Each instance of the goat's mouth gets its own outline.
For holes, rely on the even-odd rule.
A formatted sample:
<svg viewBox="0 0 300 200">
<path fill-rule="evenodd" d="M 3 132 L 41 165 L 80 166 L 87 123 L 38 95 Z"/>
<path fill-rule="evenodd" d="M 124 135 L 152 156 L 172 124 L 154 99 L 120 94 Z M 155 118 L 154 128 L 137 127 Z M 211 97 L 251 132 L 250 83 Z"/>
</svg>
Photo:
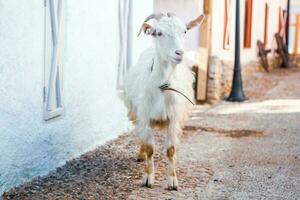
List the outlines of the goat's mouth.
<svg viewBox="0 0 300 200">
<path fill-rule="evenodd" d="M 183 59 L 184 58 L 173 58 L 173 62 L 177 64 L 181 63 Z"/>
</svg>

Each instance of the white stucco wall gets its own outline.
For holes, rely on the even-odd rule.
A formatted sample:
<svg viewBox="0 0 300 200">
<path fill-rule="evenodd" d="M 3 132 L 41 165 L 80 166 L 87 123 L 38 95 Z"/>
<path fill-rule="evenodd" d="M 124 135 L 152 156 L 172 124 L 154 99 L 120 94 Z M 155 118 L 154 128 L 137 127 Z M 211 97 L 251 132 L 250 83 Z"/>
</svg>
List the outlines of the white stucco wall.
<svg viewBox="0 0 300 200">
<path fill-rule="evenodd" d="M 119 39 L 118 32 L 118 1 L 105 1 L 91 0 L 87 2 L 82 0 L 70 1 L 63 0 L 65 17 L 64 21 L 62 62 L 64 81 L 64 93 L 65 115 L 61 118 L 46 123 L 42 119 L 43 56 L 43 50 L 44 12 L 43 1 L 29 0 L 0 0 L 0 85 L 0 194 L 11 187 L 29 180 L 34 176 L 43 175 L 63 164 L 67 160 L 86 152 L 128 130 L 131 126 L 126 117 L 127 111 L 117 96 L 116 85 Z M 134 15 L 139 15 L 143 12 L 147 14 L 153 11 L 152 1 L 140 3 L 134 8 L 140 10 Z M 137 53 L 142 47 L 133 39 L 133 45 Z"/>
<path fill-rule="evenodd" d="M 241 59 L 242 63 L 246 63 L 257 59 L 257 52 L 258 52 L 256 43 L 258 39 L 259 40 L 263 41 L 264 36 L 265 8 L 265 3 L 269 3 L 269 10 L 268 33 L 268 43 L 267 48 L 275 49 L 275 43 L 274 36 L 277 31 L 278 33 L 279 7 L 286 9 L 287 0 L 253 0 L 252 30 L 251 48 L 244 48 L 244 31 L 245 9 L 245 0 L 241 0 L 241 14 L 240 12 L 241 20 Z M 229 50 L 224 50 L 223 47 L 224 22 L 225 2 L 224 0 L 213 0 L 212 27 L 212 55 L 217 56 L 223 60 L 228 61 L 233 61 L 234 57 L 235 35 L 235 11 L 232 13 L 233 17 L 231 29 L 230 34 L 230 38 L 231 44 Z M 232 0 L 233 6 L 235 8 L 235 0 Z"/>
<path fill-rule="evenodd" d="M 152 38 L 144 35 L 145 34 L 141 34 L 138 38 L 137 36 L 142 25 L 144 21 L 147 16 L 153 13 L 153 1 L 151 0 L 146 1 L 142 0 L 131 0 L 133 1 L 132 6 L 132 31 L 131 29 L 132 35 L 133 44 L 132 47 L 132 64 L 134 65 L 137 61 L 141 52 L 146 49 L 150 47 L 152 44 Z"/>
</svg>

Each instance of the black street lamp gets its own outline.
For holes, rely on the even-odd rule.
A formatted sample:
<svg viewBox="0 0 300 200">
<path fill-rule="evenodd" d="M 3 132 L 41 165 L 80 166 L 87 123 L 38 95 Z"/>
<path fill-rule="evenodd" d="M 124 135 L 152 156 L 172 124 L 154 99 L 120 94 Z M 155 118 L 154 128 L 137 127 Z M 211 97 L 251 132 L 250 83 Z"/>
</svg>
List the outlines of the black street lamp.
<svg viewBox="0 0 300 200">
<path fill-rule="evenodd" d="M 290 17 L 290 0 L 288 0 L 287 3 L 287 18 L 286 33 L 286 46 L 289 53 L 289 31 Z"/>
<path fill-rule="evenodd" d="M 240 50 L 240 0 L 236 0 L 236 33 L 235 50 L 235 54 L 234 71 L 232 85 L 231 92 L 228 98 L 227 97 L 227 101 L 238 102 L 244 101 L 246 99 L 243 90 L 243 86 L 241 72 Z"/>
</svg>

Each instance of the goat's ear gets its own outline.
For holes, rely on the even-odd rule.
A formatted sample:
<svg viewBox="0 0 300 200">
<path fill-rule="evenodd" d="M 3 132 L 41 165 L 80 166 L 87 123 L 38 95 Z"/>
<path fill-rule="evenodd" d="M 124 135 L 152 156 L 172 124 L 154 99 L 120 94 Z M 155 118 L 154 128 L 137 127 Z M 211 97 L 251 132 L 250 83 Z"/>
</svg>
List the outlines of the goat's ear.
<svg viewBox="0 0 300 200">
<path fill-rule="evenodd" d="M 203 14 L 199 16 L 195 19 L 189 22 L 186 26 L 187 30 L 189 30 L 197 26 L 199 26 L 203 23 L 205 19 L 205 15 Z"/>
<path fill-rule="evenodd" d="M 137 36 L 139 36 L 140 35 L 142 31 L 147 35 L 152 35 L 154 30 L 153 31 L 152 26 L 146 23 L 142 23 L 144 24 L 142 25 Z"/>
</svg>

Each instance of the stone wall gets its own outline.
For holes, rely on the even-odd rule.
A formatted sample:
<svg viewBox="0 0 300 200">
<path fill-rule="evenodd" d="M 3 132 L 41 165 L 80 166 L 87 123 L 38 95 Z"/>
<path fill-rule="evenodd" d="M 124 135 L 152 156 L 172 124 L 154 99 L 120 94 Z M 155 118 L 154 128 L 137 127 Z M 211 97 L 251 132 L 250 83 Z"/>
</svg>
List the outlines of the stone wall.
<svg viewBox="0 0 300 200">
<path fill-rule="evenodd" d="M 233 63 L 227 62 L 225 62 L 216 56 L 212 56 L 209 61 L 208 77 L 207 92 L 207 99 L 208 103 L 215 103 L 221 100 L 230 90 L 233 73 Z"/>
<path fill-rule="evenodd" d="M 231 90 L 232 81 L 233 75 L 233 71 L 234 61 L 225 61 L 216 56 L 212 56 L 209 61 L 208 75 L 207 92 L 207 103 L 216 103 L 221 100 L 228 96 Z M 242 77 L 252 76 L 250 75 L 259 71 L 265 71 L 262 67 L 259 59 L 249 62 L 242 65 Z M 274 58 L 269 58 L 270 70 L 277 68 L 280 64 L 280 60 L 276 57 L 272 57 Z"/>
</svg>

